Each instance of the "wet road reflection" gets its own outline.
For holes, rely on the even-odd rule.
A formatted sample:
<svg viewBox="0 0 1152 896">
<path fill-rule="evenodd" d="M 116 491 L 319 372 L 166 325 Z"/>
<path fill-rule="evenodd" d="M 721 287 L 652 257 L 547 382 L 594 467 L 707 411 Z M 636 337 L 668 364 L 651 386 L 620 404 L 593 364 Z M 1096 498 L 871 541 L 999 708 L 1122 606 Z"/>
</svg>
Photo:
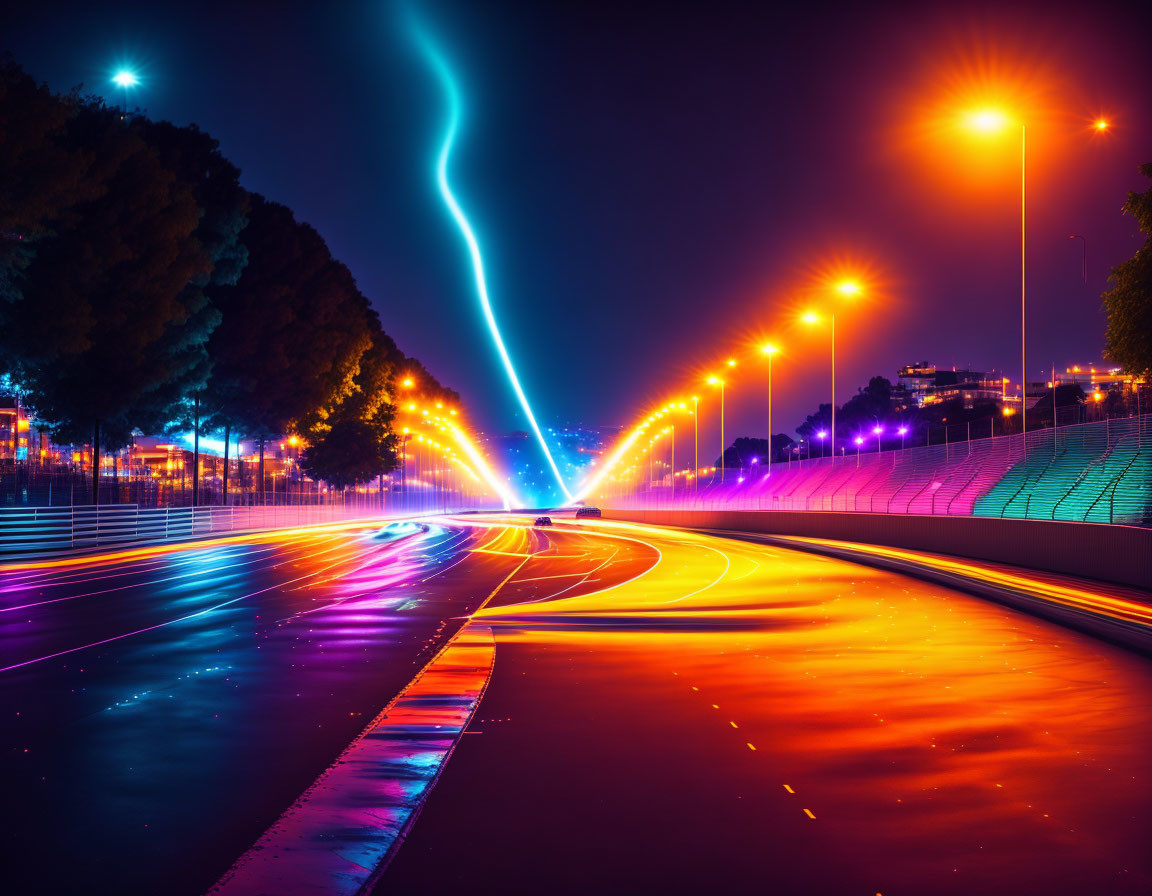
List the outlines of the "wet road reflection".
<svg viewBox="0 0 1152 896">
<path fill-rule="evenodd" d="M 477 619 L 492 627 L 498 644 L 493 677 L 468 737 L 464 737 L 377 892 L 439 892 L 499 886 L 506 892 L 757 891 L 789 893 L 1152 893 L 1152 778 L 1152 664 L 1137 655 L 944 587 L 836 560 L 697 534 L 604 523 L 594 531 L 660 554 L 648 574 L 589 594 L 483 610 Z"/>
<path fill-rule="evenodd" d="M 469 552 L 482 532 L 406 523 L 255 535 L 176 548 L 146 549 L 52 566 L 5 568 L 0 575 L 0 707 L 5 765 L 5 804 L 16 824 L 5 825 L 2 862 L 5 893 L 202 893 L 404 685 L 487 594 L 486 584 L 507 574 L 507 558 Z"/>
</svg>

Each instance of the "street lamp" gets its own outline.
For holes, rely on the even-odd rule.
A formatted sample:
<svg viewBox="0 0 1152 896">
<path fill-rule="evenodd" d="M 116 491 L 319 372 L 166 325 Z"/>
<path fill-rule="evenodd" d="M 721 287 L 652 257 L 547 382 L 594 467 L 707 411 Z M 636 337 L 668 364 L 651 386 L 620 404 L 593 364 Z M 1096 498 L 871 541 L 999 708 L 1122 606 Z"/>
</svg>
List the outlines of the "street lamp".
<svg viewBox="0 0 1152 896">
<path fill-rule="evenodd" d="M 124 93 L 124 113 L 127 114 L 128 100 L 128 95 L 131 88 L 139 85 L 139 78 L 136 73 L 129 69 L 120 69 L 112 77 L 112 82 L 122 89 Z"/>
<path fill-rule="evenodd" d="M 707 382 L 711 385 L 718 385 L 720 389 L 720 429 L 721 451 L 720 462 L 721 484 L 724 485 L 725 475 L 725 453 L 726 447 L 724 427 L 725 405 L 725 381 L 722 379 L 713 375 L 708 378 Z M 735 361 L 730 359 L 729 366 L 735 366 Z"/>
<path fill-rule="evenodd" d="M 1021 395 L 1022 421 L 1022 432 L 1026 433 L 1026 400 L 1027 384 L 1026 361 L 1026 125 L 1021 121 L 1020 126 L 1021 143 L 1020 214 L 1021 331 L 1021 366 L 1022 372 Z M 967 122 L 970 129 L 987 134 L 1000 132 L 1009 125 L 1010 121 L 1006 113 L 993 109 L 986 109 L 968 113 Z"/>
<path fill-rule="evenodd" d="M 898 428 L 897 433 L 901 438 L 901 449 L 903 452 L 904 446 L 904 441 L 907 431 L 907 427 L 902 426 Z"/>
<path fill-rule="evenodd" d="M 835 312 L 829 313 L 831 344 L 831 389 L 832 393 L 830 434 L 833 454 L 835 449 L 835 418 L 836 406 L 835 395 L 836 391 L 835 382 L 836 341 L 835 318 Z M 855 297 L 863 293 L 863 287 L 858 280 L 851 279 L 844 279 L 834 284 L 834 291 L 845 297 Z M 812 325 L 820 323 L 820 317 L 813 311 L 808 311 L 801 318 L 803 322 Z"/>
<path fill-rule="evenodd" d="M 860 460 L 860 455 L 861 447 L 864 441 L 863 437 L 859 436 L 854 438 L 854 442 L 857 447 L 857 451 L 858 467 Z"/>
<path fill-rule="evenodd" d="M 772 408 L 772 358 L 779 350 L 777 347 L 771 344 L 762 345 L 761 352 L 768 358 L 768 450 L 767 471 L 770 476 L 773 457 L 772 439 L 773 435 Z"/>
<path fill-rule="evenodd" d="M 877 448 L 879 454 L 881 451 L 881 436 L 883 431 L 881 426 L 877 425 L 872 429 L 873 434 L 877 437 Z"/>
<path fill-rule="evenodd" d="M 817 433 L 817 437 L 820 441 L 821 447 L 821 458 L 825 457 L 824 456 L 824 448 L 825 440 L 827 436 L 827 432 L 824 430 L 819 430 Z"/>
<path fill-rule="evenodd" d="M 698 444 L 699 442 L 698 409 L 699 397 L 696 395 L 692 396 L 693 405 L 694 427 L 694 463 L 693 472 L 694 492 L 698 492 L 699 466 Z"/>
</svg>

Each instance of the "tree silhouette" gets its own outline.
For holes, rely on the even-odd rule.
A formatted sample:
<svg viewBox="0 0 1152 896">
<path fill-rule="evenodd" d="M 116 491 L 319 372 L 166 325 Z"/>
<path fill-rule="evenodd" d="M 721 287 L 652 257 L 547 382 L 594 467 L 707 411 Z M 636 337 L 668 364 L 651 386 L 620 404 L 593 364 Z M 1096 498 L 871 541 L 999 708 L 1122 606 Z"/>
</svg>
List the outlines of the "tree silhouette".
<svg viewBox="0 0 1152 896">
<path fill-rule="evenodd" d="M 193 126 L 178 127 L 168 122 L 152 122 L 142 117 L 133 120 L 133 126 L 158 153 L 164 165 L 191 186 L 200 210 L 200 219 L 194 235 L 211 260 L 211 268 L 202 276 L 196 276 L 185 287 L 186 301 L 212 316 L 214 327 L 220 320 L 219 310 L 207 307 L 206 290 L 236 284 L 247 261 L 248 251 L 239 237 L 247 224 L 249 195 L 239 184 L 239 170 L 220 154 L 218 141 Z M 170 431 L 183 432 L 191 428 L 194 433 L 192 488 L 192 506 L 199 504 L 199 437 L 208 430 L 203 397 L 198 387 L 192 394 L 172 396 L 177 415 L 167 424 Z M 227 444 L 225 450 L 225 486 L 227 481 Z M 198 381 L 207 381 L 208 372 L 206 368 Z M 210 365 L 212 361 L 205 352 L 205 362 Z"/>
<path fill-rule="evenodd" d="M 212 261 L 195 235 L 201 216 L 192 187 L 163 165 L 160 154 L 114 112 L 93 101 L 58 100 L 70 111 L 62 132 L 52 131 L 52 142 L 61 144 L 66 161 L 75 153 L 86 159 L 85 176 L 74 197 L 62 192 L 35 235 L 32 252 L 20 259 L 0 310 L 0 354 L 38 416 L 61 442 L 83 442 L 90 434 L 93 445 L 93 501 L 97 501 L 100 447 L 115 448 L 126 444 L 134 427 L 160 432 L 173 410 L 174 402 L 203 385 L 207 372 L 206 338 L 217 320 L 204 295 L 188 292 L 188 283 L 211 274 Z M 54 178 L 51 168 L 25 170 L 25 177 Z M 36 184 L 27 179 L 20 189 L 32 192 Z"/>
<path fill-rule="evenodd" d="M 1130 259 L 1114 267 L 1108 279 L 1113 288 L 1103 294 L 1104 307 L 1108 316 L 1105 356 L 1118 364 L 1128 373 L 1140 376 L 1152 375 L 1152 185 L 1142 193 L 1130 192 L 1123 210 L 1135 218 L 1141 231 L 1148 236 L 1144 244 Z M 1140 173 L 1152 179 L 1152 162 L 1139 167 Z"/>
<path fill-rule="evenodd" d="M 208 348 L 215 364 L 205 391 L 213 411 L 211 425 L 238 429 L 261 443 L 260 486 L 263 490 L 263 443 L 268 437 L 289 431 L 300 421 L 326 407 L 333 406 L 352 391 L 360 357 L 371 346 L 370 309 L 346 266 L 334 260 L 322 238 L 310 226 L 296 221 L 290 209 L 253 194 L 248 224 L 241 236 L 248 253 L 248 262 L 236 283 L 211 289 L 213 303 L 221 315 L 221 322 L 212 335 Z"/>
</svg>

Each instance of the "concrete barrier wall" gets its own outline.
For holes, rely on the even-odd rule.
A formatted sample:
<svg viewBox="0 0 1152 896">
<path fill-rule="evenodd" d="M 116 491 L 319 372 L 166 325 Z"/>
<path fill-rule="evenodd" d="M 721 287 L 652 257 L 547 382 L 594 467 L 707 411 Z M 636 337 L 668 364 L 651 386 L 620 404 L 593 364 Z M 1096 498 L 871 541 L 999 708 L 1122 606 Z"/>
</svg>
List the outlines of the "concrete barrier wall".
<svg viewBox="0 0 1152 896">
<path fill-rule="evenodd" d="M 821 538 L 883 545 L 1015 565 L 1152 590 L 1152 529 L 1113 525 L 1038 520 L 945 516 L 896 515 L 834 512 L 712 510 L 603 510 L 603 518 L 631 522 Z"/>
</svg>

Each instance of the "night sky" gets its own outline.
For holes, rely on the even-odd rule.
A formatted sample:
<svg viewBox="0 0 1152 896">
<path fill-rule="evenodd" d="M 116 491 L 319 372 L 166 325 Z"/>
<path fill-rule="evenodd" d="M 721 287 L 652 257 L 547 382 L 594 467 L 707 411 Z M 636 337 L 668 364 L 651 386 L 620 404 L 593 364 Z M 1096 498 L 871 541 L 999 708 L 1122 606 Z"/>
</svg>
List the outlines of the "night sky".
<svg viewBox="0 0 1152 896">
<path fill-rule="evenodd" d="M 1101 360 L 1104 326 L 1099 300 L 1108 268 L 1131 254 L 1142 238 L 1120 210 L 1127 190 L 1146 187 L 1135 168 L 1152 159 L 1151 62 L 1140 4 L 798 4 L 783 12 L 770 4 L 416 3 L 443 41 L 463 86 L 467 118 L 451 174 L 487 255 L 494 304 L 537 414 L 546 423 L 624 424 L 651 401 L 708 389 L 695 383 L 734 349 L 769 335 L 785 349 L 776 364 L 776 431 L 789 431 L 827 395 L 827 338 L 792 324 L 800 308 L 822 304 L 819 279 L 837 267 L 863 272 L 869 294 L 838 312 L 840 401 L 870 376 L 916 361 L 1018 370 L 1019 132 L 977 139 L 954 126 L 962 112 L 991 98 L 1022 110 L 1028 124 L 1030 372 Z M 479 313 L 461 242 L 435 192 L 431 166 L 444 116 L 442 98 L 413 49 L 396 6 L 382 3 L 107 3 L 4 5 L 0 41 L 31 74 L 61 91 L 78 84 L 120 102 L 108 79 L 120 62 L 136 66 L 145 81 L 131 99 L 153 117 L 201 125 L 242 169 L 244 186 L 290 206 L 319 230 L 379 310 L 386 330 L 464 397 L 481 427 L 503 430 L 525 427 Z M 729 389 L 730 434 L 765 435 L 763 372 L 743 368 Z M 1081 283 L 1081 245 L 1072 232 L 1088 238 L 1088 284 Z M 1101 113 L 1112 127 L 1097 135 L 1090 124 Z"/>
</svg>

